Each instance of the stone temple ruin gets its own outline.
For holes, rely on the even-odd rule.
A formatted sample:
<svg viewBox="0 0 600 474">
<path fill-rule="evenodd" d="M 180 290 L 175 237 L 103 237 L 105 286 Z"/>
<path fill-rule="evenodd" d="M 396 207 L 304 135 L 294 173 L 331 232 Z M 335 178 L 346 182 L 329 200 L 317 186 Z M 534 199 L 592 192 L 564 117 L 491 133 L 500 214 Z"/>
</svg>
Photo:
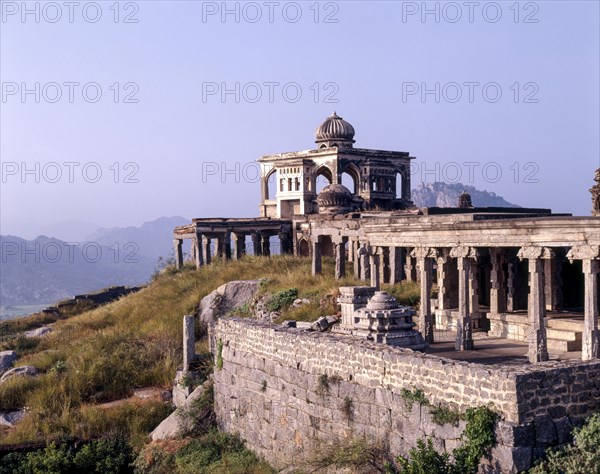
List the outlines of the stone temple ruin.
<svg viewBox="0 0 600 474">
<path fill-rule="evenodd" d="M 349 268 L 366 286 L 340 288 L 341 321 L 330 332 L 318 333 L 229 317 L 215 322 L 212 338 L 220 368 L 215 373 L 215 408 L 220 428 L 239 433 L 252 449 L 280 468 L 300 459 L 321 440 L 342 440 L 357 434 L 385 441 L 391 452 L 405 454 L 420 436 L 432 437 L 440 449 L 448 451 L 459 442 L 460 433 L 435 428 L 424 408 L 410 411 L 399 400 L 404 389 L 419 387 L 431 402 L 460 410 L 492 403 L 501 415 L 496 434 L 498 441 L 483 472 L 517 472 L 529 468 L 547 447 L 567 442 L 571 428 L 600 407 L 599 278 L 600 270 L 600 169 L 596 172 L 592 195 L 592 217 L 553 213 L 548 209 L 475 207 L 465 192 L 454 208 L 416 208 L 411 201 L 410 163 L 415 158 L 404 152 L 355 148 L 355 129 L 335 113 L 317 128 L 315 149 L 262 156 L 258 161 L 261 168 L 260 217 L 240 219 L 197 219 L 174 230 L 175 265 L 183 266 L 182 240 L 191 239 L 191 259 L 199 269 L 215 259 L 239 259 L 246 253 L 269 256 L 277 244 L 281 253 L 311 258 L 313 275 L 323 273 L 322 257 L 335 258 L 335 278 L 343 278 Z M 418 312 L 401 306 L 380 288 L 383 283 L 393 285 L 405 281 L 418 282 L 421 300 Z M 314 396 L 314 384 L 325 375 L 335 376 L 340 385 L 329 401 Z M 489 349 L 491 340 L 501 341 L 491 349 L 507 358 L 491 359 L 476 355 Z M 357 407 L 352 419 L 338 406 L 347 405 L 350 398 Z M 521 351 L 521 359 L 515 362 L 513 345 Z M 319 191 L 321 177 L 330 183 Z"/>
<path fill-rule="evenodd" d="M 341 279 L 346 273 L 346 262 L 352 262 L 355 276 L 378 288 L 383 283 L 395 284 L 403 280 L 420 281 L 422 302 L 418 317 L 418 327 L 426 342 L 434 343 L 434 330 L 455 331 L 457 350 L 474 349 L 473 332 L 479 332 L 529 343 L 530 362 L 548 361 L 548 349 L 560 352 L 581 351 L 584 360 L 598 357 L 598 279 L 600 259 L 600 171 L 595 172 L 597 184 L 592 188 L 593 217 L 576 217 L 566 214 L 554 214 L 548 209 L 473 207 L 469 194 L 462 194 L 456 208 L 416 208 L 410 200 L 410 161 L 416 159 L 406 152 L 355 148 L 355 129 L 334 112 L 316 129 L 316 149 L 263 156 L 258 160 L 262 169 L 260 217 L 241 219 L 194 219 L 192 224 L 175 228 L 174 234 L 176 265 L 183 265 L 182 241 L 192 240 L 192 258 L 199 268 L 215 258 L 238 259 L 247 252 L 247 237 L 251 239 L 251 254 L 270 256 L 273 238 L 278 239 L 280 252 L 312 258 L 312 274 L 322 273 L 322 256 L 335 257 L 335 276 Z M 317 180 L 324 177 L 330 184 L 317 193 Z M 352 178 L 352 190 L 341 184 L 344 174 Z M 434 282 L 439 290 L 437 299 L 429 299 Z M 275 195 L 268 189 L 271 181 L 275 184 Z"/>
</svg>

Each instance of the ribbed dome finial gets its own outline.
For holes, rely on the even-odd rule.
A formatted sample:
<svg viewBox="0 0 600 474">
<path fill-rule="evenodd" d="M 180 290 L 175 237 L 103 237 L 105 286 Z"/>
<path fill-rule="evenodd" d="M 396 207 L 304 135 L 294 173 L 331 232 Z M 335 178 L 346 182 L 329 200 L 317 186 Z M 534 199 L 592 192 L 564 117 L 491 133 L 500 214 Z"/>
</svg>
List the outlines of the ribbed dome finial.
<svg viewBox="0 0 600 474">
<path fill-rule="evenodd" d="M 332 114 L 328 117 L 325 120 L 316 130 L 316 143 L 321 145 L 320 148 L 335 147 L 350 148 L 354 142 L 355 131 L 352 125 L 346 121 L 341 117 L 337 115 L 335 109 Z"/>
</svg>

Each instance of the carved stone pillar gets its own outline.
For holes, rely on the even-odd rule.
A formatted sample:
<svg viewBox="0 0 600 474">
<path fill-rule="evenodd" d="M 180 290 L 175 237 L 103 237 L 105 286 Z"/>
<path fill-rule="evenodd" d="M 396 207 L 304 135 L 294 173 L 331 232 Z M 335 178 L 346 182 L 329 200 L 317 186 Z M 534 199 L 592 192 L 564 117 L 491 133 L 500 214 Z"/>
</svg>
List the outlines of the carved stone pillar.
<svg viewBox="0 0 600 474">
<path fill-rule="evenodd" d="M 335 278 L 338 279 L 344 278 L 346 274 L 345 263 L 345 245 L 343 241 L 334 242 L 335 264 Z"/>
<path fill-rule="evenodd" d="M 446 310 L 451 308 L 450 304 L 451 276 L 449 270 L 450 263 L 449 262 L 449 252 L 446 250 L 440 252 L 437 258 L 437 278 L 439 290 L 438 295 L 438 308 L 441 310 Z"/>
<path fill-rule="evenodd" d="M 203 259 L 206 265 L 209 265 L 211 262 L 211 240 L 210 238 L 206 236 L 202 236 L 202 253 Z"/>
<path fill-rule="evenodd" d="M 471 264 L 469 275 L 469 306 L 472 318 L 480 318 L 479 309 L 479 283 L 478 279 L 479 275 L 479 263 L 477 257 L 472 259 Z M 473 323 L 477 323 L 474 327 L 480 328 L 479 319 Z"/>
<path fill-rule="evenodd" d="M 370 280 L 371 276 L 369 256 L 369 248 L 364 243 L 359 250 L 358 255 L 359 253 L 360 273 L 360 279 L 366 281 Z"/>
<path fill-rule="evenodd" d="M 390 247 L 389 252 L 389 260 L 390 276 L 389 283 L 393 285 L 398 283 L 404 279 L 404 248 L 398 247 Z"/>
<path fill-rule="evenodd" d="M 251 232 L 251 237 L 253 245 L 253 252 L 255 256 L 261 256 L 262 254 L 261 235 L 257 232 Z"/>
<path fill-rule="evenodd" d="M 359 253 L 360 249 L 359 242 L 357 241 L 353 241 L 352 244 L 354 256 L 353 267 L 354 273 L 354 277 L 357 279 L 361 279 L 361 259 Z"/>
<path fill-rule="evenodd" d="M 195 317 L 192 315 L 185 315 L 183 318 L 183 372 L 185 373 L 189 372 L 195 356 Z"/>
<path fill-rule="evenodd" d="M 438 257 L 439 253 L 435 249 L 423 248 L 415 248 L 411 254 L 411 256 L 416 258 L 420 272 L 420 299 L 419 322 L 419 329 L 423 337 L 427 343 L 434 343 L 434 319 L 431 308 L 431 293 L 432 283 L 433 259 Z"/>
<path fill-rule="evenodd" d="M 268 233 L 261 233 L 261 243 L 262 255 L 265 256 L 270 257 L 270 237 Z"/>
<path fill-rule="evenodd" d="M 380 255 L 374 253 L 369 254 L 370 262 L 370 270 L 371 286 L 379 290 L 380 286 Z"/>
<path fill-rule="evenodd" d="M 291 254 L 293 253 L 292 244 L 290 236 L 290 234 L 286 232 L 280 232 L 279 231 L 278 236 L 280 243 L 281 254 L 284 255 Z"/>
<path fill-rule="evenodd" d="M 406 254 L 405 267 L 405 272 L 406 280 L 409 281 L 417 281 L 417 271 L 415 261 L 413 257 L 411 257 L 409 252 L 407 250 Z"/>
<path fill-rule="evenodd" d="M 177 269 L 178 269 L 182 268 L 183 264 L 183 253 L 182 248 L 183 240 L 181 239 L 174 239 L 173 241 L 174 247 L 175 265 Z"/>
<path fill-rule="evenodd" d="M 220 237 L 219 236 L 220 255 L 223 260 L 231 260 L 231 232 L 227 232 Z"/>
<path fill-rule="evenodd" d="M 322 273 L 322 260 L 321 241 L 320 237 L 316 237 L 312 242 L 312 275 L 314 276 Z"/>
<path fill-rule="evenodd" d="M 494 314 L 505 313 L 506 311 L 506 287 L 503 269 L 504 259 L 504 253 L 502 249 L 498 248 L 491 248 L 490 251 L 491 269 L 490 276 L 491 283 L 490 294 L 490 313 Z"/>
<path fill-rule="evenodd" d="M 562 283 L 561 279 L 562 257 L 557 255 L 553 258 L 544 260 L 545 289 L 546 311 L 553 311 L 560 310 L 562 306 L 562 300 L 561 289 Z"/>
<path fill-rule="evenodd" d="M 600 246 L 580 246 L 571 248 L 567 256 L 570 260 L 577 259 L 582 259 L 582 268 L 584 275 L 584 329 L 582 337 L 582 360 L 588 360 L 600 358 L 600 338 L 598 330 L 598 319 L 600 315 L 599 303 L 600 297 L 599 285 L 600 265 Z"/>
<path fill-rule="evenodd" d="M 240 233 L 232 233 L 233 246 L 232 251 L 232 258 L 235 260 L 240 260 L 246 253 L 246 246 L 245 235 Z"/>
<path fill-rule="evenodd" d="M 513 312 L 517 310 L 517 295 L 518 261 L 514 257 L 510 257 L 507 262 L 507 303 L 506 308 L 507 312 Z"/>
<path fill-rule="evenodd" d="M 194 259 L 197 269 L 204 265 L 204 261 L 201 246 L 202 238 L 202 234 L 196 234 L 194 239 L 192 241 L 192 246 Z"/>
<path fill-rule="evenodd" d="M 458 304 L 459 316 L 459 320 L 457 324 L 457 336 L 455 346 L 456 350 L 470 350 L 474 349 L 473 334 L 473 323 L 471 313 L 471 270 L 472 262 L 478 258 L 478 254 L 477 249 L 470 247 L 458 247 L 452 249 L 450 255 L 457 260 L 457 264 L 459 276 L 459 299 Z"/>
<path fill-rule="evenodd" d="M 545 298 L 544 259 L 553 258 L 554 254 L 551 249 L 544 247 L 527 246 L 520 249 L 518 253 L 519 259 L 528 259 L 529 276 L 528 318 L 530 326 L 528 336 L 529 349 L 528 356 L 530 362 L 534 363 L 548 360 L 547 340 L 545 322 L 546 309 Z"/>
<path fill-rule="evenodd" d="M 381 284 L 390 282 L 386 277 L 386 264 L 385 266 L 386 259 L 386 255 L 389 251 L 387 247 L 379 247 L 377 252 L 379 256 L 379 281 Z"/>
</svg>

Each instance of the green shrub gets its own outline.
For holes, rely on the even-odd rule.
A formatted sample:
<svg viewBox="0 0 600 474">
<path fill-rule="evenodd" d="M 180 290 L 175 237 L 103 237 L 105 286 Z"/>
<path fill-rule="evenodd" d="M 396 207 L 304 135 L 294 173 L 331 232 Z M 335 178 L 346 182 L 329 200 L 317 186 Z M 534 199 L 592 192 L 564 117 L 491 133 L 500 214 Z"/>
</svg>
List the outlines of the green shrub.
<svg viewBox="0 0 600 474">
<path fill-rule="evenodd" d="M 452 451 L 452 457 L 447 453 L 439 454 L 434 449 L 431 439 L 427 439 L 426 443 L 422 440 L 418 440 L 417 447 L 410 450 L 408 459 L 401 456 L 397 458 L 400 474 L 477 474 L 480 460 L 495 445 L 495 430 L 496 414 L 487 406 L 474 408 L 470 408 L 466 411 L 465 418 L 467 422 L 466 428 L 461 437 L 462 445 Z"/>
<path fill-rule="evenodd" d="M 176 452 L 175 459 L 178 474 L 222 474 L 271 473 L 275 472 L 265 463 L 260 461 L 255 454 L 246 449 L 239 437 L 233 436 L 213 430 L 198 439 L 194 440 Z"/>
<path fill-rule="evenodd" d="M 439 454 L 433 447 L 432 440 L 428 438 L 426 444 L 421 438 L 417 442 L 417 447 L 409 450 L 409 460 L 402 457 L 398 457 L 398 463 L 401 474 L 452 474 L 450 457 L 447 453 Z"/>
<path fill-rule="evenodd" d="M 460 413 L 445 406 L 437 406 L 432 408 L 430 412 L 432 416 L 432 421 L 438 425 L 451 424 L 456 426 L 461 418 L 462 418 Z"/>
<path fill-rule="evenodd" d="M 412 410 L 414 403 L 417 402 L 421 406 L 425 406 L 429 405 L 429 401 L 425 396 L 423 390 L 417 388 L 412 390 L 403 387 L 400 394 L 403 399 L 408 410 Z"/>
<path fill-rule="evenodd" d="M 131 472 L 130 465 L 133 459 L 131 446 L 125 441 L 120 439 L 98 439 L 85 444 L 78 449 L 76 449 L 67 443 L 58 446 L 52 442 L 45 448 L 26 453 L 11 453 L 0 459 L 0 474 L 126 474 Z"/>
<path fill-rule="evenodd" d="M 600 473 L 600 413 L 596 413 L 587 419 L 586 423 L 582 427 L 573 429 L 574 443 L 558 450 L 548 449 L 546 453 L 546 458 L 538 463 L 535 467 L 530 470 L 530 474 L 592 474 L 596 474 Z"/>
<path fill-rule="evenodd" d="M 267 308 L 271 311 L 278 311 L 286 307 L 290 306 L 293 302 L 298 296 L 298 288 L 291 288 L 289 289 L 280 291 L 273 294 L 270 301 L 267 304 Z"/>
</svg>

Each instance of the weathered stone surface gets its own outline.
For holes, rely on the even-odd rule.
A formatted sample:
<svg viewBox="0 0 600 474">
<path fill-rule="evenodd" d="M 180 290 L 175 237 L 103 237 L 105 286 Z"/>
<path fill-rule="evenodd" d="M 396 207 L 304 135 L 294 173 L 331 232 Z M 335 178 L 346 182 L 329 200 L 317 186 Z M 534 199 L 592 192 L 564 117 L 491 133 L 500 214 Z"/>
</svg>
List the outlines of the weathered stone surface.
<svg viewBox="0 0 600 474">
<path fill-rule="evenodd" d="M 250 319 L 224 318 L 216 322 L 216 336 L 223 341 L 223 368 L 215 373 L 215 410 L 219 426 L 226 431 L 239 433 L 252 449 L 279 468 L 302 459 L 321 442 L 343 441 L 349 436 L 363 436 L 390 446 L 392 455 L 405 454 L 423 437 L 431 435 L 436 446 L 447 451 L 457 448 L 465 424 L 437 426 L 432 420 L 431 408 L 414 403 L 410 409 L 402 390 L 420 388 L 431 404 L 447 406 L 460 411 L 492 402 L 502 417 L 496 431 L 498 443 L 486 472 L 516 472 L 529 468 L 537 453 L 565 438 L 569 421 L 600 409 L 597 394 L 600 361 L 552 361 L 528 366 L 483 366 L 385 346 L 336 333 L 309 331 L 271 325 Z M 553 408 L 566 406 L 568 421 L 562 411 Z M 551 412 L 562 418 L 552 419 Z"/>
<path fill-rule="evenodd" d="M 535 432 L 536 436 L 536 445 L 541 446 L 550 446 L 556 443 L 558 439 L 554 423 L 549 415 L 542 415 L 534 419 Z"/>
<path fill-rule="evenodd" d="M 11 427 L 15 426 L 19 422 L 25 417 L 26 412 L 23 410 L 16 411 L 0 413 L 0 425 Z"/>
<path fill-rule="evenodd" d="M 37 375 L 38 371 L 36 367 L 30 366 L 22 366 L 15 368 L 11 369 L 5 372 L 0 379 L 0 383 L 4 382 L 10 378 L 16 376 L 33 376 Z"/>
<path fill-rule="evenodd" d="M 166 418 L 154 429 L 150 435 L 152 440 L 155 441 L 170 439 L 175 439 L 180 437 L 191 427 L 192 421 L 189 417 L 190 416 L 185 414 L 185 410 L 189 408 L 193 402 L 201 397 L 204 393 L 210 381 L 208 381 L 197 387 L 186 399 L 184 403 Z"/>
<path fill-rule="evenodd" d="M 239 281 L 231 281 L 221 286 L 202 299 L 199 308 L 199 317 L 202 322 L 209 323 L 218 317 L 226 314 L 232 310 L 250 302 L 256 294 L 259 288 L 261 280 L 241 280 Z"/>
<path fill-rule="evenodd" d="M 13 364 L 17 359 L 17 355 L 15 351 L 10 350 L 8 351 L 0 351 L 0 374 L 11 368 Z"/>
<path fill-rule="evenodd" d="M 53 328 L 46 326 L 45 326 L 24 332 L 24 337 L 29 338 L 34 338 L 41 337 L 51 332 Z"/>
</svg>

